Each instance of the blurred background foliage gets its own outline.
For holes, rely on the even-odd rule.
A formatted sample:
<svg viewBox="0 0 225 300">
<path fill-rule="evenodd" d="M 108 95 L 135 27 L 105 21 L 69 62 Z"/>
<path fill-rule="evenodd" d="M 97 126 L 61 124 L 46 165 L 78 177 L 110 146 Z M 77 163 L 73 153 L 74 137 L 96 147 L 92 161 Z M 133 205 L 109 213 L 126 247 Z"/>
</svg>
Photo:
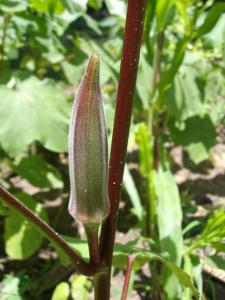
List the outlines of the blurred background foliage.
<svg viewBox="0 0 225 300">
<path fill-rule="evenodd" d="M 225 154 L 224 139 L 225 117 L 225 5 L 224 1 L 168 0 L 157 0 L 148 3 L 134 104 L 119 222 L 118 242 L 125 240 L 127 248 L 116 249 L 114 259 L 113 299 L 119 299 L 122 273 L 118 271 L 126 265 L 125 254 L 133 251 L 133 246 L 146 241 L 150 248 L 162 254 L 192 278 L 201 294 L 203 290 L 209 299 L 218 299 L 218 287 L 211 277 L 204 275 L 204 263 L 213 270 L 224 269 L 224 242 L 225 214 L 223 209 L 225 196 L 224 182 Z M 37 214 L 65 236 L 83 237 L 84 233 L 78 224 L 74 224 L 67 212 L 69 187 L 68 180 L 67 149 L 68 127 L 73 98 L 90 54 L 97 53 L 101 56 L 101 85 L 110 143 L 113 123 L 127 1 L 113 0 L 1 0 L 0 5 L 0 184 L 9 190 Z M 1 257 L 0 262 L 1 276 L 0 293 L 3 300 L 36 299 L 90 299 L 91 280 L 77 274 L 72 267 L 65 267 L 63 255 L 53 249 L 32 226 L 0 203 Z M 142 266 L 154 258 L 137 252 L 137 265 L 133 270 L 129 299 L 149 299 L 152 292 L 149 275 Z M 193 291 L 184 287 L 165 269 L 161 280 L 164 286 L 165 299 L 192 299 Z M 154 174 L 152 151 L 154 139 L 153 127 L 158 127 L 160 140 L 160 171 Z M 86 246 L 77 238 L 75 247 L 85 256 Z M 157 62 L 160 67 L 160 76 L 155 80 Z M 159 205 L 153 205 L 149 199 L 159 199 Z M 151 234 L 157 225 L 159 235 Z M 149 222 L 148 215 L 150 208 L 153 221 Z"/>
</svg>

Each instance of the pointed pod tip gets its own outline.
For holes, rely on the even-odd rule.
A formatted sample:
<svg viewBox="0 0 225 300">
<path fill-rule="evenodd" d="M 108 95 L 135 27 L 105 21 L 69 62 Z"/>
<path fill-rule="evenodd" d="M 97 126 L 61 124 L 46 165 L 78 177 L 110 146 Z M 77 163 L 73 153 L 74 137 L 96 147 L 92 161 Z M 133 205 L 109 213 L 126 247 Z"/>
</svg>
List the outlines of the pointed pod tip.
<svg viewBox="0 0 225 300">
<path fill-rule="evenodd" d="M 100 62 L 100 58 L 98 54 L 94 53 L 90 56 L 90 61 L 92 61 L 94 63 L 99 63 Z"/>
<path fill-rule="evenodd" d="M 98 55 L 94 53 L 94 54 L 91 55 L 89 59 L 86 71 L 87 76 L 90 77 L 95 76 L 93 77 L 98 78 L 99 74 L 100 63 L 100 59 L 99 55 Z"/>
</svg>

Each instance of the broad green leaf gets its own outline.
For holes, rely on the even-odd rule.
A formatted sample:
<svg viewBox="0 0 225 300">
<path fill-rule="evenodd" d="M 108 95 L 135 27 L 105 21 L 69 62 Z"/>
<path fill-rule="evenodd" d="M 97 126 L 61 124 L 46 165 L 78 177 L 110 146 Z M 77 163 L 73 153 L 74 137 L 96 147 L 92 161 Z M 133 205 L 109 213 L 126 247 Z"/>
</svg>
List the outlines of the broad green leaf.
<svg viewBox="0 0 225 300">
<path fill-rule="evenodd" d="M 66 282 L 60 282 L 56 287 L 54 290 L 53 294 L 51 298 L 51 300 L 67 300 L 69 298 L 70 292 L 70 288 L 68 283 Z"/>
<path fill-rule="evenodd" d="M 208 153 L 211 147 L 215 145 L 216 140 L 215 139 L 215 131 L 212 123 L 209 116 L 206 115 L 202 117 L 200 116 L 194 116 L 186 120 L 184 124 L 184 128 L 180 128 L 176 127 L 174 123 L 170 123 L 170 127 L 172 138 L 177 145 L 181 145 L 185 147 L 189 154 L 191 158 L 196 164 L 208 158 Z"/>
<path fill-rule="evenodd" d="M 122 0 L 105 0 L 105 3 L 111 15 L 115 15 L 123 19 L 125 19 L 126 13 L 126 5 L 124 1 Z"/>
<path fill-rule="evenodd" d="M 13 213 L 11 213 L 5 220 L 5 231 L 4 236 L 6 252 L 11 258 L 16 259 L 25 259 L 29 257 L 35 253 L 40 247 L 43 241 L 43 235 L 34 228 L 31 223 L 27 222 L 24 218 Z M 25 194 L 21 193 L 16 196 L 22 201 L 22 202 L 36 214 L 41 218 L 46 221 L 47 220 L 47 216 L 46 212 L 40 203 L 35 202 L 31 197 Z"/>
<path fill-rule="evenodd" d="M 41 81 L 34 77 L 30 77 L 30 78 L 18 84 L 13 88 L 4 86 L 0 86 L 0 97 L 1 101 L 0 112 L 0 123 L 2 124 L 0 128 L 0 143 L 3 149 L 11 156 L 16 156 L 27 149 L 29 144 L 36 140 L 41 142 L 46 149 L 57 152 L 63 152 L 67 151 L 67 139 L 69 112 L 70 108 L 64 96 L 54 85 L 51 81 Z"/>
<path fill-rule="evenodd" d="M 212 42 L 212 47 L 216 47 L 218 45 L 223 45 L 221 50 L 224 51 L 225 47 L 224 48 L 225 34 L 225 15 L 223 14 L 222 13 L 219 19 L 213 28 L 210 32 L 204 35 L 204 39 L 209 40 Z"/>
<path fill-rule="evenodd" d="M 3 300 L 23 300 L 23 298 L 20 293 L 20 278 L 16 276 L 12 275 L 6 275 L 2 281 L 1 283 L 0 292 L 0 299 Z"/>
<path fill-rule="evenodd" d="M 73 276 L 71 280 L 71 289 L 72 299 L 75 300 L 79 299 L 80 300 L 88 300 L 89 298 L 89 291 L 91 286 L 91 282 L 90 281 L 86 276 L 80 275 L 75 275 L 77 276 Z"/>
<path fill-rule="evenodd" d="M 58 0 L 44 0 L 46 1 L 40 0 L 29 0 L 29 2 L 32 8 L 36 9 L 38 12 L 45 13 L 52 13 L 50 14 L 57 13 L 61 13 L 64 11 L 64 7 L 62 3 L 62 1 Z"/>
<path fill-rule="evenodd" d="M 143 213 L 143 208 L 142 206 L 140 197 L 136 187 L 133 179 L 127 166 L 126 164 L 125 166 L 123 179 L 123 183 L 129 196 L 133 206 L 133 212 L 137 217 L 140 220 L 138 221 L 142 221 Z"/>
<path fill-rule="evenodd" d="M 225 3 L 221 3 L 223 2 L 219 3 L 214 3 L 208 12 L 205 19 L 204 23 L 198 28 L 197 29 L 195 34 L 198 38 L 199 37 L 210 32 L 216 24 L 218 21 L 220 17 L 225 11 Z"/>
<path fill-rule="evenodd" d="M 73 65 L 73 64 L 67 61 L 63 61 L 61 65 L 64 73 L 68 82 L 73 85 L 77 86 L 79 82 L 82 77 L 84 70 L 84 64 L 77 65 Z"/>
<path fill-rule="evenodd" d="M 87 7 L 88 0 L 61 0 L 65 7 L 66 8 L 67 8 L 69 12 L 73 13 L 75 12 L 80 11 L 80 10 L 85 12 Z"/>
<path fill-rule="evenodd" d="M 182 213 L 180 199 L 178 189 L 172 174 L 170 171 L 164 171 L 160 170 L 159 172 L 155 174 L 154 181 L 156 194 L 158 198 L 157 216 L 159 232 L 161 251 L 169 253 L 169 260 L 179 266 L 181 265 L 182 253 L 183 249 L 182 226 Z M 165 269 L 164 276 L 164 282 L 163 286 L 166 293 L 166 299 L 175 299 L 178 289 L 178 282 L 176 282 L 176 277 Z"/>
<path fill-rule="evenodd" d="M 63 186 L 63 182 L 60 174 L 58 170 L 52 166 L 45 162 L 41 155 L 31 155 L 33 156 L 29 156 L 22 159 L 19 164 L 14 167 L 15 172 L 24 178 L 25 178 L 33 185 L 42 188 L 62 188 Z"/>
<path fill-rule="evenodd" d="M 97 10 L 101 8 L 103 3 L 103 0 L 88 0 L 88 4 L 93 8 Z"/>
<path fill-rule="evenodd" d="M 2 11 L 8 13 L 15 13 L 23 11 L 27 9 L 27 1 L 25 0 L 1 0 L 0 5 L 0 11 Z"/>
<path fill-rule="evenodd" d="M 201 82 L 197 72 L 193 68 L 189 67 L 183 68 L 182 67 L 180 71 L 176 76 L 173 85 L 166 91 L 165 96 L 165 104 L 169 113 L 177 120 L 184 120 L 195 115 L 203 113 L 204 108 L 202 103 L 203 99 L 203 96 L 201 92 L 199 84 Z"/>
</svg>

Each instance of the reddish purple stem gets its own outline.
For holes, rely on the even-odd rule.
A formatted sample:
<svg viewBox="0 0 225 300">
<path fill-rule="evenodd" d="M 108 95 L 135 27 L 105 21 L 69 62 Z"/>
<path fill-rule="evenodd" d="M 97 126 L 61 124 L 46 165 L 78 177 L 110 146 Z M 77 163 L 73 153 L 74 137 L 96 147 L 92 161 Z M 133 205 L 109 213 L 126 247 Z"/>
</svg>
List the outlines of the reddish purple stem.
<svg viewBox="0 0 225 300">
<path fill-rule="evenodd" d="M 121 297 L 121 300 L 126 300 L 129 286 L 130 279 L 132 268 L 133 263 L 135 260 L 135 255 L 128 255 L 127 260 L 127 268 L 126 270 L 124 283 Z"/>
<path fill-rule="evenodd" d="M 146 0 L 128 0 L 128 4 L 125 31 L 122 55 L 119 81 L 116 108 L 112 142 L 111 154 L 109 166 L 109 173 L 108 190 L 111 209 L 110 214 L 102 226 L 100 252 L 101 256 L 105 262 L 109 270 L 107 276 L 102 276 L 99 280 L 99 285 L 104 286 L 105 290 L 98 299 L 109 299 L 109 294 L 110 276 L 114 243 L 116 230 L 117 218 L 124 168 L 131 119 L 133 98 L 135 89 L 138 66 L 141 45 L 143 33 L 144 21 L 146 6 Z M 108 295 L 105 291 L 108 290 Z"/>
</svg>

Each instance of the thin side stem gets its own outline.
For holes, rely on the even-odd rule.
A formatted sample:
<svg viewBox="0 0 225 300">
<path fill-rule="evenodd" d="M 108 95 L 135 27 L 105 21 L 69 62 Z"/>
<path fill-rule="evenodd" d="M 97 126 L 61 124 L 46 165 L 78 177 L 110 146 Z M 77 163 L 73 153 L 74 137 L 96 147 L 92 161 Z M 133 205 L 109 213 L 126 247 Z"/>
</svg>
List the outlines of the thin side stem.
<svg viewBox="0 0 225 300">
<path fill-rule="evenodd" d="M 100 265 L 101 262 L 99 248 L 98 235 L 98 231 L 99 225 L 92 224 L 94 225 L 86 225 L 84 226 L 86 233 L 88 242 L 90 258 L 90 264 L 96 266 Z"/>
<path fill-rule="evenodd" d="M 20 202 L 20 201 L 7 191 L 0 186 L 0 195 L 5 204 L 11 208 L 17 213 L 21 215 L 28 220 L 47 238 L 53 243 L 62 249 L 66 255 L 70 258 L 71 262 L 75 265 L 78 271 L 87 276 L 91 276 L 96 274 L 97 270 L 92 266 L 88 264 L 69 246 L 51 227 L 37 216 L 28 208 Z"/>
<path fill-rule="evenodd" d="M 109 177 L 108 186 L 110 205 L 110 214 L 102 226 L 100 246 L 100 254 L 109 270 L 108 273 L 101 277 L 101 282 L 103 286 L 99 292 L 99 296 L 98 300 L 108 300 L 110 293 L 110 282 L 112 259 L 115 236 L 119 204 L 124 168 L 131 119 L 133 98 L 135 89 L 138 66 L 141 45 L 143 33 L 143 29 L 146 6 L 146 0 L 128 0 L 128 4 L 125 31 L 121 63 L 116 108 L 113 133 L 111 153 L 109 168 Z"/>
<path fill-rule="evenodd" d="M 132 268 L 133 263 L 135 259 L 135 256 L 133 255 L 128 255 L 127 260 L 127 268 L 126 270 L 124 283 L 121 297 L 121 300 L 125 300 L 127 299 L 127 295 L 129 286 L 130 279 Z"/>
</svg>

